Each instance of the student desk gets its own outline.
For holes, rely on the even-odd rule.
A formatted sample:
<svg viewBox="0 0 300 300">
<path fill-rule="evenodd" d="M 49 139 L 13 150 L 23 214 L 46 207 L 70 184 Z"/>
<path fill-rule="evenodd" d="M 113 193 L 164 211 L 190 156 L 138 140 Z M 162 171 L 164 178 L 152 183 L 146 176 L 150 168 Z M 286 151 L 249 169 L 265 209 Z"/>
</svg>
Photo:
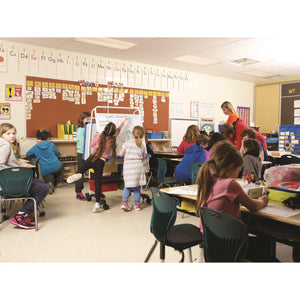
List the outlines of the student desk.
<svg viewBox="0 0 300 300">
<path fill-rule="evenodd" d="M 167 170 L 166 177 L 171 177 L 173 176 L 175 167 L 178 163 L 178 161 L 173 161 L 173 159 L 178 159 L 183 157 L 185 155 L 183 154 L 179 154 L 175 152 L 167 151 L 154 151 L 154 157 L 159 158 L 166 160 L 167 164 Z"/>
<path fill-rule="evenodd" d="M 247 225 L 249 233 L 262 235 L 272 243 L 272 255 L 276 256 L 276 242 L 282 243 L 293 247 L 293 260 L 296 262 L 300 262 L 300 209 L 293 210 L 290 208 L 282 206 L 280 202 L 270 201 L 268 206 L 259 211 L 250 211 L 241 205 L 241 220 Z M 197 191 L 197 185 L 185 185 L 187 186 L 174 187 L 161 189 L 161 191 L 174 196 L 192 201 L 196 201 L 197 196 L 190 194 L 177 194 L 171 193 L 180 188 L 190 190 Z M 196 214 L 193 212 L 183 212 L 193 215 Z"/>
</svg>

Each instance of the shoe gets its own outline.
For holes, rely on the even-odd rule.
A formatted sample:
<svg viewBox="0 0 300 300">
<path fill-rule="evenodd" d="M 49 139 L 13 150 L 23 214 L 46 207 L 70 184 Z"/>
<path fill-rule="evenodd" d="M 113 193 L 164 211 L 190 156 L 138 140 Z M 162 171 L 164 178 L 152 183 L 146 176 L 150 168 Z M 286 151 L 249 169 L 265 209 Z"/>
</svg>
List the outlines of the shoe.
<svg viewBox="0 0 300 300">
<path fill-rule="evenodd" d="M 99 202 L 95 202 L 95 205 L 92 211 L 94 213 L 99 213 L 102 207 L 102 204 L 101 206 Z"/>
<path fill-rule="evenodd" d="M 85 201 L 86 199 L 82 193 L 81 191 L 80 193 L 76 193 L 76 199 L 81 201 Z"/>
<path fill-rule="evenodd" d="M 35 229 L 35 225 L 28 222 L 26 216 L 25 218 L 25 214 L 16 214 L 10 223 L 21 228 L 26 229 Z"/>
<path fill-rule="evenodd" d="M 67 178 L 66 180 L 68 184 L 72 183 L 76 181 L 77 181 L 82 178 L 82 174 L 80 173 L 76 173 L 72 175 Z"/>
<path fill-rule="evenodd" d="M 57 186 L 59 188 L 67 185 L 68 184 L 64 182 L 60 182 L 56 184 L 56 188 Z"/>
<path fill-rule="evenodd" d="M 48 182 L 47 185 L 49 190 L 49 194 L 53 194 L 55 190 L 54 186 L 52 182 Z"/>
<path fill-rule="evenodd" d="M 126 212 L 131 210 L 131 207 L 129 206 L 127 201 L 123 201 L 121 204 L 121 209 L 122 209 Z"/>
<path fill-rule="evenodd" d="M 140 211 L 141 209 L 141 208 L 140 204 L 135 204 L 134 206 L 136 211 Z"/>
<path fill-rule="evenodd" d="M 33 214 L 25 214 L 25 218 L 28 223 L 35 223 L 35 218 Z"/>
</svg>

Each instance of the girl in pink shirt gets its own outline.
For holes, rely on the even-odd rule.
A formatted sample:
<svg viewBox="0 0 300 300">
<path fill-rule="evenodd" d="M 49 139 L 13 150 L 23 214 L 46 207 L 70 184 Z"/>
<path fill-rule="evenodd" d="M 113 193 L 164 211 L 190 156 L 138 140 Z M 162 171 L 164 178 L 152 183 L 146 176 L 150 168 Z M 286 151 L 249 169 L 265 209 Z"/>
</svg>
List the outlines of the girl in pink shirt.
<svg viewBox="0 0 300 300">
<path fill-rule="evenodd" d="M 197 213 L 199 214 L 201 207 L 208 207 L 220 211 L 236 218 L 239 218 L 241 204 L 250 210 L 258 210 L 266 206 L 268 202 L 268 196 L 262 196 L 257 199 L 250 198 L 244 191 L 240 184 L 236 180 L 239 172 L 243 165 L 243 158 L 239 151 L 233 145 L 226 141 L 220 141 L 214 146 L 210 156 L 210 160 L 206 162 L 201 166 L 197 179 L 198 188 L 197 201 Z M 200 221 L 200 227 L 202 231 L 202 224 Z"/>
<path fill-rule="evenodd" d="M 96 133 L 91 142 L 91 147 L 93 147 L 93 151 L 89 157 L 84 163 L 76 172 L 75 174 L 68 177 L 67 179 L 67 183 L 71 183 L 76 181 L 80 179 L 87 170 L 91 168 L 94 169 L 95 191 L 95 196 L 96 200 L 95 205 L 92 212 L 96 213 L 100 211 L 101 207 L 105 210 L 109 209 L 109 206 L 103 198 L 104 195 L 101 192 L 101 183 L 104 166 L 106 162 L 110 159 L 110 156 L 112 156 L 112 164 L 114 164 L 116 155 L 116 138 L 119 134 L 127 119 L 126 115 L 117 129 L 114 123 L 110 122 L 105 126 L 104 130 L 100 133 Z"/>
<path fill-rule="evenodd" d="M 196 142 L 196 137 L 201 134 L 200 133 L 199 127 L 196 125 L 190 125 L 187 129 L 182 141 L 177 149 L 177 153 L 182 153 L 184 154 L 186 149 L 188 148 Z"/>
</svg>

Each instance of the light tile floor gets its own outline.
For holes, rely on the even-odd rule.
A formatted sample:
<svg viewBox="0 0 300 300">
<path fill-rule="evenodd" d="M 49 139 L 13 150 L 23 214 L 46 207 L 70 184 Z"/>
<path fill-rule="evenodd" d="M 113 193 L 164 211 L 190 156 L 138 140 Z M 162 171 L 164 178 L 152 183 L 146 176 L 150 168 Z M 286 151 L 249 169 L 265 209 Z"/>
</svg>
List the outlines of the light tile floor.
<svg viewBox="0 0 300 300">
<path fill-rule="evenodd" d="M 152 204 L 142 203 L 142 211 L 136 211 L 124 212 L 120 207 L 122 196 L 122 191 L 106 192 L 107 203 L 111 206 L 109 210 L 98 213 L 91 213 L 94 205 L 94 197 L 91 202 L 75 200 L 74 184 L 56 189 L 54 194 L 47 196 L 45 204 L 46 215 L 39 218 L 39 231 L 31 230 L 25 230 L 17 228 L 10 224 L 11 219 L 0 224 L 0 262 L 143 262 L 154 241 L 154 237 L 150 232 L 150 223 L 152 211 Z M 277 248 L 277 257 L 284 262 L 291 262 L 291 248 L 280 244 Z M 200 219 L 186 215 L 182 218 L 181 212 L 177 217 L 176 223 L 191 223 L 198 226 Z M 166 262 L 177 262 L 179 258 L 179 253 L 166 246 Z M 150 258 L 150 262 L 159 262 L 159 245 Z M 192 247 L 193 259 L 201 259 L 199 247 Z M 17 210 L 21 203 L 19 202 L 12 208 Z M 133 204 L 133 195 L 129 200 Z M 186 261 L 188 261 L 188 253 L 186 253 Z M 88 184 L 85 183 L 87 193 Z M 150 195 L 150 189 L 146 193 Z"/>
</svg>

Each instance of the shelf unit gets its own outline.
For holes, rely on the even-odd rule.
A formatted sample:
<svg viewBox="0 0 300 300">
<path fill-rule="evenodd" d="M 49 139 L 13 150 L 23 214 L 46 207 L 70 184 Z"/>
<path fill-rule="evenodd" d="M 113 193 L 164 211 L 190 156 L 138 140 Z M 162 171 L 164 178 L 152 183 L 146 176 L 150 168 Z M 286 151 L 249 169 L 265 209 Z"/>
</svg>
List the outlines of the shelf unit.
<svg viewBox="0 0 300 300">
<path fill-rule="evenodd" d="M 55 144 L 56 148 L 60 151 L 62 157 L 75 156 L 76 158 L 77 154 L 77 148 L 76 141 L 74 140 L 67 140 L 51 139 L 50 141 Z M 62 161 L 63 164 L 65 169 L 64 174 L 64 178 L 66 178 L 71 175 L 74 174 L 77 169 L 77 160 L 73 160 L 71 161 Z"/>
</svg>

